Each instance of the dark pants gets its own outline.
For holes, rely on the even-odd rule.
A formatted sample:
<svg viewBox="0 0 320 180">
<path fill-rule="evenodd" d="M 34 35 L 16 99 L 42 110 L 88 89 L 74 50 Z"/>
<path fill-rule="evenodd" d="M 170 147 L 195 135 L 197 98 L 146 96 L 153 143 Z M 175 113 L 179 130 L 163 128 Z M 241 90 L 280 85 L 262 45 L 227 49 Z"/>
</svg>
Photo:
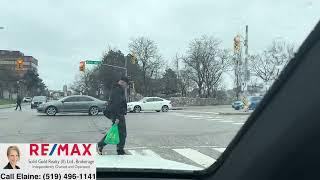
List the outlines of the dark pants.
<svg viewBox="0 0 320 180">
<path fill-rule="evenodd" d="M 17 108 L 19 107 L 21 111 L 21 103 L 17 103 L 16 106 L 15 110 L 19 109 Z"/>
<path fill-rule="evenodd" d="M 120 141 L 118 145 L 117 143 L 117 151 L 123 151 L 124 149 L 125 144 L 126 140 L 127 133 L 126 128 L 125 116 L 123 115 L 117 115 L 112 118 L 113 123 L 114 125 L 115 120 L 118 119 L 119 119 L 118 129 L 119 131 L 119 139 Z M 100 147 L 105 147 L 103 146 L 107 145 L 104 141 L 106 137 L 107 133 L 98 143 L 99 148 Z"/>
</svg>

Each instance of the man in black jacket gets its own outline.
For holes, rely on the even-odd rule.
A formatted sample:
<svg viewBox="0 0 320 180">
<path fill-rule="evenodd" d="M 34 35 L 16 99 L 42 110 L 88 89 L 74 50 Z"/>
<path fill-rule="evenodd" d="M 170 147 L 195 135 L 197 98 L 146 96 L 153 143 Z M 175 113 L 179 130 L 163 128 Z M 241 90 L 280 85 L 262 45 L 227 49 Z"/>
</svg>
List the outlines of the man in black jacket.
<svg viewBox="0 0 320 180">
<path fill-rule="evenodd" d="M 120 143 L 117 146 L 117 151 L 118 155 L 124 155 L 126 154 L 124 150 L 125 143 L 127 134 L 126 127 L 125 116 L 127 113 L 127 104 L 125 94 L 125 90 L 128 85 L 129 81 L 127 77 L 122 77 L 118 82 L 112 89 L 109 103 L 109 107 L 111 112 L 111 119 L 113 123 L 114 124 L 118 124 L 119 136 Z M 98 142 L 97 147 L 98 154 L 102 154 L 103 147 L 107 144 L 104 142 L 106 135 Z"/>
<path fill-rule="evenodd" d="M 17 98 L 16 102 L 16 106 L 15 110 L 19 109 L 18 108 L 19 106 L 21 112 L 21 107 L 22 99 L 20 95 L 18 95 Z"/>
</svg>

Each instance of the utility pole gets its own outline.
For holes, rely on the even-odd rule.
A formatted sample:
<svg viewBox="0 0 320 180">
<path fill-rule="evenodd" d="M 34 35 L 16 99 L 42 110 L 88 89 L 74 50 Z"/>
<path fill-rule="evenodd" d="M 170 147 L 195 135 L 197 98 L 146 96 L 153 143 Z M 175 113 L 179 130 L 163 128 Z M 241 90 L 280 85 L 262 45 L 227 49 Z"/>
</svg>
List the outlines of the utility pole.
<svg viewBox="0 0 320 180">
<path fill-rule="evenodd" d="M 128 78 L 128 76 L 127 63 L 128 59 L 126 57 L 125 60 L 125 77 Z M 125 88 L 125 93 L 126 101 L 129 101 L 128 96 L 128 87 Z M 129 83 L 128 84 L 129 86 Z"/>
<path fill-rule="evenodd" d="M 244 94 L 247 94 L 249 79 L 250 81 L 250 73 L 248 67 L 248 61 L 249 57 L 248 50 L 248 25 L 246 25 L 245 36 L 244 41 L 245 53 L 243 69 L 243 90 Z"/>
<path fill-rule="evenodd" d="M 235 70 L 235 74 L 236 96 L 238 101 L 240 98 L 240 94 L 242 90 L 243 74 L 243 67 L 241 55 L 241 49 L 242 51 L 241 42 L 241 37 L 239 34 L 234 37 L 234 50 Z"/>
<path fill-rule="evenodd" d="M 245 45 L 244 43 L 245 49 L 245 80 L 248 82 L 250 78 L 250 76 L 248 66 L 248 57 L 249 59 L 248 55 L 249 57 L 248 50 L 248 25 L 246 25 L 246 29 L 245 40 Z"/>
</svg>

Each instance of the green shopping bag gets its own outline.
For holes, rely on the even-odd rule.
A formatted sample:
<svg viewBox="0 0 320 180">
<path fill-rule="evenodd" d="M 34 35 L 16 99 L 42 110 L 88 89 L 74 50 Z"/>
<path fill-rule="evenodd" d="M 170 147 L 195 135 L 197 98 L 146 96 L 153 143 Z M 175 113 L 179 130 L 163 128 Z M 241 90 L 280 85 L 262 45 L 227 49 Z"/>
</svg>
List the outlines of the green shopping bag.
<svg viewBox="0 0 320 180">
<path fill-rule="evenodd" d="M 120 140 L 119 141 L 119 136 L 118 125 L 115 124 L 113 125 L 112 126 L 107 133 L 106 137 L 104 141 L 105 143 L 110 144 L 119 144 Z"/>
</svg>

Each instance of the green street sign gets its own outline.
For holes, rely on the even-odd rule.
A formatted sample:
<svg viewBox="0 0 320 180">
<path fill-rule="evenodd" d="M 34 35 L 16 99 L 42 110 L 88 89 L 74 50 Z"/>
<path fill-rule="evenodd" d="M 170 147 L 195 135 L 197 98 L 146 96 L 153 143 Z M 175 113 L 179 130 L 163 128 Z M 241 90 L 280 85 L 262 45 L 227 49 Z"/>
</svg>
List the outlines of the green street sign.
<svg viewBox="0 0 320 180">
<path fill-rule="evenodd" d="M 99 61 L 87 60 L 86 59 L 86 64 L 101 64 L 103 62 Z"/>
</svg>

